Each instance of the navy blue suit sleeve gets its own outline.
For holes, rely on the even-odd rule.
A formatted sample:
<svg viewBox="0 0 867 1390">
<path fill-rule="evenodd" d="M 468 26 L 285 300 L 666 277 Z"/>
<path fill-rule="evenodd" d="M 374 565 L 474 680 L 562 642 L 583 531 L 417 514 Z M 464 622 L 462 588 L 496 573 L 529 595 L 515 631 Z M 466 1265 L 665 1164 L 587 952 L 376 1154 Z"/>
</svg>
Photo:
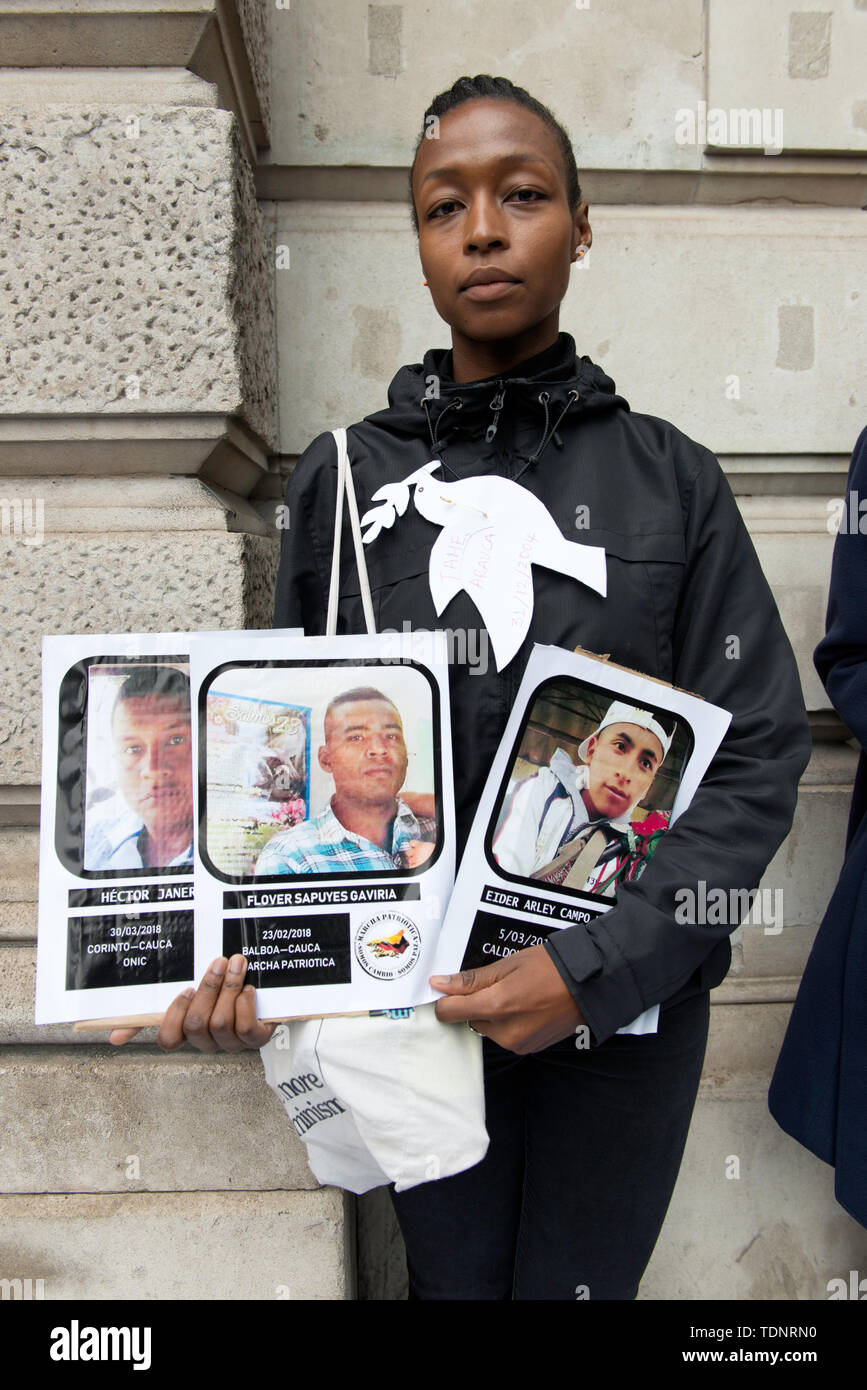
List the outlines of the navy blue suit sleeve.
<svg viewBox="0 0 867 1390">
<path fill-rule="evenodd" d="M 845 504 L 834 548 L 825 636 L 813 654 L 816 668 L 834 708 L 858 740 L 863 750 L 867 750 L 867 432 L 865 428 L 857 441 L 850 465 Z M 864 514 L 858 510 L 863 502 Z"/>
</svg>

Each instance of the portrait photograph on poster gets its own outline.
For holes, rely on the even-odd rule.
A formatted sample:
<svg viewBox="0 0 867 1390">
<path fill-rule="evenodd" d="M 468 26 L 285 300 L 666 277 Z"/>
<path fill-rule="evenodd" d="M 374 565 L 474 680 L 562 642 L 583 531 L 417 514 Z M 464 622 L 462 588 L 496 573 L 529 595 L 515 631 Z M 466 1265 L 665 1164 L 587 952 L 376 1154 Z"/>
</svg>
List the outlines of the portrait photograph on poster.
<svg viewBox="0 0 867 1390">
<path fill-rule="evenodd" d="M 39 922 L 37 956 L 37 1021 L 66 1021 L 163 1009 L 193 976 L 194 740 L 189 672 L 189 634 L 142 636 L 126 634 L 109 637 L 51 637 L 43 645 L 43 772 Z"/>
<path fill-rule="evenodd" d="M 438 849 L 434 761 L 434 691 L 423 671 L 395 664 L 376 668 L 342 663 L 311 665 L 270 663 L 225 665 L 204 694 L 204 743 L 201 820 L 203 857 L 230 882 L 282 877 L 402 873 L 421 868 Z M 317 734 L 311 757 L 311 727 Z"/>
<path fill-rule="evenodd" d="M 193 779 L 189 663 L 145 660 L 134 664 L 89 663 L 87 672 L 84 870 L 89 873 L 177 868 L 191 872 L 193 860 Z"/>
<path fill-rule="evenodd" d="M 196 939 L 197 963 L 241 951 L 248 959 L 247 980 L 261 991 L 260 1017 L 273 1018 L 408 1006 L 435 998 L 426 981 L 453 878 L 454 844 L 449 749 L 447 654 L 442 634 L 406 634 L 405 652 L 395 650 L 395 635 L 305 639 L 286 644 L 278 659 L 252 635 L 221 649 L 221 662 L 208 666 L 204 650 L 194 657 L 193 684 L 198 700 L 199 758 L 196 894 L 201 926 Z"/>
<path fill-rule="evenodd" d="M 612 697 L 610 690 L 568 677 L 544 682 L 526 713 L 515 756 L 495 807 L 485 849 L 494 866 L 507 877 L 615 900 L 619 883 L 637 880 L 651 859 L 669 824 L 682 769 L 692 743 L 691 726 L 661 709 Z"/>
<path fill-rule="evenodd" d="M 613 664 L 593 654 L 537 645 L 531 654 L 516 701 L 479 804 L 441 935 L 436 974 L 483 966 L 527 947 L 544 943 L 555 930 L 586 922 L 616 906 L 618 891 L 642 878 L 678 816 L 687 808 L 730 723 L 729 713 L 687 692 Z M 659 1009 L 655 1006 L 621 1031 L 654 1031 Z"/>
</svg>

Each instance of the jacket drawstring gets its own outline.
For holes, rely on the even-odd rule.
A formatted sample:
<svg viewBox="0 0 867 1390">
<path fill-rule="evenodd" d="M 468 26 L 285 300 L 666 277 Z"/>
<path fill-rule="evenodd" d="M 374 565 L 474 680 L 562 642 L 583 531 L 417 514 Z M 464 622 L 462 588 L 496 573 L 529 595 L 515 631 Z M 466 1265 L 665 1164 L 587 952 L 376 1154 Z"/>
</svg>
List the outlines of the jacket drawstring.
<svg viewBox="0 0 867 1390">
<path fill-rule="evenodd" d="M 549 431 L 549 419 L 548 402 L 550 397 L 548 392 L 542 391 L 537 398 L 538 402 L 543 406 L 545 413 L 545 420 L 542 436 L 536 448 L 530 456 L 523 461 L 520 467 L 512 476 L 512 481 L 517 481 L 528 469 L 537 463 L 548 443 L 553 438 L 558 447 L 562 449 L 562 441 L 556 431 L 568 410 L 580 401 L 580 393 L 574 389 L 570 389 L 566 404 Z"/>
<path fill-rule="evenodd" d="M 443 464 L 453 476 L 456 476 L 442 458 L 442 452 L 445 441 L 440 439 L 439 432 L 441 423 L 448 411 L 452 409 L 460 410 L 464 403 L 459 397 L 452 401 L 442 410 L 435 425 L 431 420 L 429 409 L 429 397 L 423 396 L 420 402 L 425 412 L 431 441 L 431 447 L 433 455 L 440 458 Z"/>
<path fill-rule="evenodd" d="M 527 461 L 529 466 L 534 465 L 538 460 L 552 437 L 553 437 L 558 447 L 562 447 L 562 442 L 556 432 L 559 425 L 567 412 L 580 398 L 578 390 L 572 389 L 568 392 L 569 399 L 550 430 L 548 429 L 549 419 L 548 402 L 550 398 L 549 393 L 544 391 L 536 398 L 545 410 L 545 421 L 542 436 L 538 445 Z"/>
<path fill-rule="evenodd" d="M 562 441 L 557 430 L 568 410 L 580 400 L 580 393 L 573 388 L 569 390 L 567 402 L 551 426 L 548 403 L 551 397 L 547 391 L 540 392 L 536 400 L 544 409 L 544 423 L 541 437 L 532 454 L 526 459 L 518 473 L 513 476 L 515 481 L 527 468 L 536 464 L 552 438 L 558 448 L 562 448 Z M 445 441 L 440 436 L 440 428 L 443 420 L 449 411 L 462 409 L 463 401 L 459 397 L 449 403 L 441 412 L 435 423 L 431 419 L 429 408 L 429 397 L 423 396 L 420 401 L 426 416 L 433 454 L 441 459 L 444 469 L 456 476 L 442 457 Z M 500 380 L 496 394 L 488 404 L 495 415 L 484 436 L 488 444 L 496 437 L 500 416 L 505 404 L 505 383 Z"/>
</svg>

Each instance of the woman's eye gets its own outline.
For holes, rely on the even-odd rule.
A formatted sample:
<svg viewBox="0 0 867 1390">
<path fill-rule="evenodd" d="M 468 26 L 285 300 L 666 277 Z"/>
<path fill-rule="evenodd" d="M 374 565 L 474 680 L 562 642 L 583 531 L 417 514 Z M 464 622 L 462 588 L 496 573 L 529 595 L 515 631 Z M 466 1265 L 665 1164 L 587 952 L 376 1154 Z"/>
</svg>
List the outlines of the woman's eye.
<svg viewBox="0 0 867 1390">
<path fill-rule="evenodd" d="M 442 215 L 450 215 L 458 206 L 457 200 L 446 200 L 435 207 L 428 215 L 429 220 Z"/>
<path fill-rule="evenodd" d="M 539 191 L 531 188 L 522 188 L 517 190 L 511 196 L 522 202 L 527 202 L 544 199 L 546 195 Z"/>
</svg>

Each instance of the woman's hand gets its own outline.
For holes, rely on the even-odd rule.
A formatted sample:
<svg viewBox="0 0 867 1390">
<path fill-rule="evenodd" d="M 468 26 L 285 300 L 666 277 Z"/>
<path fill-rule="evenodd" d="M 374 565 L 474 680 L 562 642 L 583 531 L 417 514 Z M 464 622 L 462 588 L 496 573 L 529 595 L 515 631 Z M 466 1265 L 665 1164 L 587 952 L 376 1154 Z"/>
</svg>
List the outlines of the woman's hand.
<svg viewBox="0 0 867 1390">
<path fill-rule="evenodd" d="M 472 1022 L 475 1030 L 507 1049 L 522 1054 L 537 1052 L 572 1034 L 586 1022 L 544 947 L 539 945 L 515 953 L 488 966 L 464 971 L 454 975 L 430 977 L 431 986 L 449 996 L 436 1003 L 436 1016 L 443 1022 Z"/>
<path fill-rule="evenodd" d="M 158 1045 L 165 1051 L 175 1050 L 186 1041 L 197 1050 L 211 1053 L 219 1051 L 235 1052 L 262 1047 L 273 1034 L 276 1024 L 260 1022 L 256 1017 L 255 988 L 243 985 L 247 967 L 246 958 L 238 953 L 228 961 L 223 957 L 217 958 L 208 969 L 197 990 L 187 989 L 171 1004 L 165 1014 L 157 1036 Z M 126 1044 L 140 1029 L 114 1029 L 109 1036 L 109 1042 L 115 1045 Z"/>
</svg>

